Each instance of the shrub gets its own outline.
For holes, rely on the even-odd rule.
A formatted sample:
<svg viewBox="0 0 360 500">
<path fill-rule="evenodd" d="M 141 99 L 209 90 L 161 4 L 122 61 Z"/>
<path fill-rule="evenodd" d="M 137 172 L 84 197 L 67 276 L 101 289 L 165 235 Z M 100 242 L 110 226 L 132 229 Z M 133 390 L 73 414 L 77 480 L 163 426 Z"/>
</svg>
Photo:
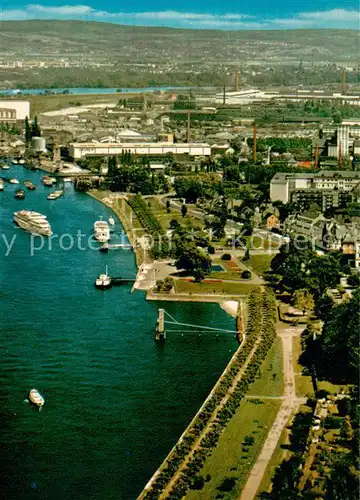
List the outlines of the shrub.
<svg viewBox="0 0 360 500">
<path fill-rule="evenodd" d="M 232 257 L 231 256 L 230 254 L 226 253 L 222 255 L 221 258 L 222 260 L 226 261 L 230 261 Z"/>
<path fill-rule="evenodd" d="M 236 479 L 234 478 L 225 478 L 221 484 L 221 485 L 217 487 L 218 490 L 224 492 L 230 492 L 234 488 L 236 481 Z"/>
<path fill-rule="evenodd" d="M 253 445 L 255 441 L 254 437 L 250 436 L 245 436 L 244 439 L 243 444 L 246 446 L 251 446 Z"/>
<path fill-rule="evenodd" d="M 210 255 L 214 255 L 215 253 L 215 249 L 214 247 L 210 245 L 209 247 L 208 245 L 208 252 Z"/>
<path fill-rule="evenodd" d="M 244 270 L 241 275 L 242 278 L 245 279 L 250 279 L 251 277 L 251 272 L 247 270 Z"/>
</svg>

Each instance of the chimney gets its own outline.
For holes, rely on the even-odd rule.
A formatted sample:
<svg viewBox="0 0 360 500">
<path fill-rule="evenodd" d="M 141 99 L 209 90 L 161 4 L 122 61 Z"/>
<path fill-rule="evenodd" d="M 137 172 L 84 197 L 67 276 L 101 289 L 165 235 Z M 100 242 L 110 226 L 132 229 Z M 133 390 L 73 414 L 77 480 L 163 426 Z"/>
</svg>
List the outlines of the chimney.
<svg viewBox="0 0 360 500">
<path fill-rule="evenodd" d="M 344 69 L 342 72 L 342 82 L 341 89 L 342 87 L 342 92 L 345 92 L 345 85 L 346 73 Z"/>
<path fill-rule="evenodd" d="M 187 128 L 187 143 L 190 143 L 190 111 L 189 109 L 187 115 L 188 113 Z"/>
<path fill-rule="evenodd" d="M 223 91 L 223 105 L 227 104 L 226 103 L 226 87 L 224 84 Z"/>
<path fill-rule="evenodd" d="M 239 76 L 239 72 L 237 68 L 235 75 L 235 92 L 238 92 L 238 88 Z"/>
</svg>

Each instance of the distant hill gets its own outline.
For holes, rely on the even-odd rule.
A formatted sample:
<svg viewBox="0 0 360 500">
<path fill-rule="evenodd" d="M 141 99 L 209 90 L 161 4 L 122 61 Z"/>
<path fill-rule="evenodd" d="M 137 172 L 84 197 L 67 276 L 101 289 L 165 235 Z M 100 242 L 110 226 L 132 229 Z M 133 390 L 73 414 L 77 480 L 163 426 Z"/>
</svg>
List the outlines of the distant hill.
<svg viewBox="0 0 360 500">
<path fill-rule="evenodd" d="M 231 62 L 236 64 L 240 62 L 270 63 L 312 62 L 317 63 L 326 62 L 357 63 L 360 45 L 359 32 L 350 30 L 309 30 L 233 31 L 199 30 L 147 27 L 136 27 L 105 23 L 74 21 L 35 21 L 4 21 L 0 23 L 1 59 L 20 57 L 29 59 L 41 56 L 46 57 L 75 57 L 80 56 L 89 59 L 103 61 L 110 60 L 141 63 L 165 62 L 172 63 L 192 63 L 197 61 L 210 63 L 219 62 Z"/>
</svg>

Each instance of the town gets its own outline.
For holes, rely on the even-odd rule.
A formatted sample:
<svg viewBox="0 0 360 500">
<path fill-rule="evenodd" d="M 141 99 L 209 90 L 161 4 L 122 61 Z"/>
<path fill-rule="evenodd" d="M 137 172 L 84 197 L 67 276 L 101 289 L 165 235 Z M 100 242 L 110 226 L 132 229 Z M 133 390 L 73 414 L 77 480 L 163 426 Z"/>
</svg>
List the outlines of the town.
<svg viewBox="0 0 360 500">
<path fill-rule="evenodd" d="M 56 185 L 63 186 L 65 178 L 84 199 L 99 202 L 118 217 L 127 239 L 118 243 L 115 230 L 100 249 L 105 255 L 134 250 L 137 269 L 136 277 L 119 281 L 134 282 L 132 292 L 142 291 L 159 312 L 153 332 L 159 358 L 177 333 L 168 326 L 205 332 L 234 334 L 237 344 L 227 366 L 195 416 L 181 428 L 183 433 L 172 449 L 152 460 L 158 468 L 139 493 L 138 499 L 294 499 L 299 498 L 348 499 L 358 496 L 358 367 L 359 363 L 358 328 L 360 269 L 360 86 L 347 78 L 352 69 L 336 68 L 339 82 L 321 85 L 244 85 L 240 70 L 233 67 L 225 85 L 148 89 L 127 92 L 93 93 L 65 91 L 34 94 L 16 90 L 0 97 L 0 147 L 2 187 L 9 180 L 8 163 L 50 175 Z M 193 323 L 175 320 L 173 304 L 218 304 L 237 322 L 235 331 L 216 325 L 204 325 L 204 314 Z M 30 62 L 29 68 L 70 67 L 65 59 L 53 62 Z M 24 64 L 2 61 L 1 68 L 22 68 Z M 105 291 L 103 297 L 112 297 L 113 290 Z M 110 307 L 116 317 L 117 302 Z"/>
</svg>

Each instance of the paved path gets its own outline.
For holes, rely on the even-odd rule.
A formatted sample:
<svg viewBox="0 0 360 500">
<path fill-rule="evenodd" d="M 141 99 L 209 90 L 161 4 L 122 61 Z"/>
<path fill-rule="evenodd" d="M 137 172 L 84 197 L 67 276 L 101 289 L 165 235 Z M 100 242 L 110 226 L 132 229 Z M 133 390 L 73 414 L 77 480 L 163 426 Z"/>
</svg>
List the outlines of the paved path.
<svg viewBox="0 0 360 500">
<path fill-rule="evenodd" d="M 279 441 L 281 434 L 288 422 L 292 414 L 301 404 L 305 402 L 305 398 L 300 398 L 296 397 L 295 382 L 295 377 L 293 367 L 293 360 L 292 341 L 294 336 L 299 336 L 303 328 L 296 327 L 278 330 L 278 335 L 281 338 L 283 350 L 284 390 L 284 394 L 281 398 L 283 401 L 279 411 L 256 462 L 253 467 L 240 497 L 240 500 L 253 500 L 255 497 L 271 458 Z"/>
</svg>

